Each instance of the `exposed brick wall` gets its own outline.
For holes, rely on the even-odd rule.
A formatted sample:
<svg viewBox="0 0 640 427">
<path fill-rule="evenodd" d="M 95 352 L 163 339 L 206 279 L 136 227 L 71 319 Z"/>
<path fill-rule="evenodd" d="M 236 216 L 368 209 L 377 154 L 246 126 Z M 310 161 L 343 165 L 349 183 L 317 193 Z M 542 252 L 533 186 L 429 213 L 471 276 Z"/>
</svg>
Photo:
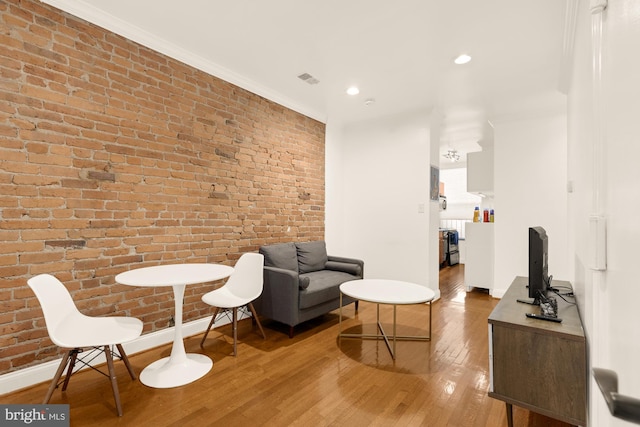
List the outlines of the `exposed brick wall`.
<svg viewBox="0 0 640 427">
<path fill-rule="evenodd" d="M 0 374 L 57 357 L 58 351 L 48 338 L 38 302 L 26 284 L 28 278 L 43 272 L 52 273 L 67 285 L 81 310 L 88 315 L 133 315 L 145 321 L 144 333 L 167 327 L 174 308 L 171 288 L 133 288 L 115 284 L 114 275 L 135 267 L 181 262 L 213 262 L 233 265 L 241 253 L 256 250 L 261 244 L 295 240 L 316 240 L 324 237 L 324 125 L 205 73 L 37 1 L 0 1 L 0 246 Z M 212 312 L 199 298 L 213 285 L 188 286 L 184 304 L 184 321 L 199 319 Z"/>
</svg>

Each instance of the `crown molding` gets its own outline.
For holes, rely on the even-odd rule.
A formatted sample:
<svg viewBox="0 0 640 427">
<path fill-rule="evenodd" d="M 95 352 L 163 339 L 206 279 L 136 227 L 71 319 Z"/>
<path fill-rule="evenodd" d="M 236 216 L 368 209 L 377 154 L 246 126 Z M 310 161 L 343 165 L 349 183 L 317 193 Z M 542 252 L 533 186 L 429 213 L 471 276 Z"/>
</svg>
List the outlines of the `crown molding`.
<svg viewBox="0 0 640 427">
<path fill-rule="evenodd" d="M 129 23 L 81 0 L 41 0 L 42 2 L 142 45 L 153 50 L 168 56 L 209 74 L 299 113 L 326 124 L 327 120 L 326 114 L 304 106 L 273 90 L 231 70 L 184 49 L 174 44 Z"/>
</svg>

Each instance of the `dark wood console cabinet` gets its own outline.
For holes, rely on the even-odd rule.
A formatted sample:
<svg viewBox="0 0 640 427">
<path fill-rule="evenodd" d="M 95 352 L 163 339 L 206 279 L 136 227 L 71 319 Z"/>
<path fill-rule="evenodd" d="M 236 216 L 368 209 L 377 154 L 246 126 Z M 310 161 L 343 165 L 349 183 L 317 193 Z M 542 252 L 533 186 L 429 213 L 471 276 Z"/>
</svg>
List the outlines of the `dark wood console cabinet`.
<svg viewBox="0 0 640 427">
<path fill-rule="evenodd" d="M 577 307 L 556 296 L 558 303 L 558 317 L 563 319 L 562 323 L 527 318 L 525 313 L 539 313 L 540 307 L 517 302 L 517 299 L 528 299 L 527 277 L 516 277 L 506 293 L 488 318 L 489 328 L 489 358 L 491 379 L 489 396 L 506 402 L 508 426 L 512 426 L 512 404 L 571 424 L 586 426 L 587 378 L 587 351 L 585 335 Z M 553 280 L 552 285 L 564 292 L 572 287 L 569 282 Z"/>
</svg>

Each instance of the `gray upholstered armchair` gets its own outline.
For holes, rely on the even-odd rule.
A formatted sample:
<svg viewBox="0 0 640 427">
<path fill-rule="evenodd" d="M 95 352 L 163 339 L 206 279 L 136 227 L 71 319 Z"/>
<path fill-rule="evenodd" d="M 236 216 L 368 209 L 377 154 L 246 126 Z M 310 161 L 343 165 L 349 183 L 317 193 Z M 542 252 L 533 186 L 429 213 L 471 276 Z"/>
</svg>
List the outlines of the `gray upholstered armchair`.
<svg viewBox="0 0 640 427">
<path fill-rule="evenodd" d="M 261 296 L 254 304 L 259 314 L 289 326 L 289 336 L 293 337 L 294 326 L 339 308 L 340 296 L 339 285 L 347 281 L 363 278 L 364 264 L 361 260 L 327 255 L 325 241 L 320 241 L 299 243 L 284 243 L 260 247 L 260 253 L 264 255 L 264 288 Z M 357 312 L 357 301 L 343 295 L 343 306 L 355 301 Z"/>
</svg>

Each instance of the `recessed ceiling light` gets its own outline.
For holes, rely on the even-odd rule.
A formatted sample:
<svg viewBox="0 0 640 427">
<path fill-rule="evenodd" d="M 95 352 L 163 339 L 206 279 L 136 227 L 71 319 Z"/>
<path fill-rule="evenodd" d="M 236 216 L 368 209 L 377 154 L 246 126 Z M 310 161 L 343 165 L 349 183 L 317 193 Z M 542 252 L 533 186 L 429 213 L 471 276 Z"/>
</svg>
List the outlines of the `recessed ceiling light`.
<svg viewBox="0 0 640 427">
<path fill-rule="evenodd" d="M 346 93 L 350 95 L 356 95 L 360 93 L 359 88 L 355 86 L 352 86 L 347 89 Z"/>
<path fill-rule="evenodd" d="M 455 58 L 454 63 L 460 65 L 468 63 L 471 59 L 471 58 L 472 57 L 467 54 L 462 54 Z"/>
</svg>

